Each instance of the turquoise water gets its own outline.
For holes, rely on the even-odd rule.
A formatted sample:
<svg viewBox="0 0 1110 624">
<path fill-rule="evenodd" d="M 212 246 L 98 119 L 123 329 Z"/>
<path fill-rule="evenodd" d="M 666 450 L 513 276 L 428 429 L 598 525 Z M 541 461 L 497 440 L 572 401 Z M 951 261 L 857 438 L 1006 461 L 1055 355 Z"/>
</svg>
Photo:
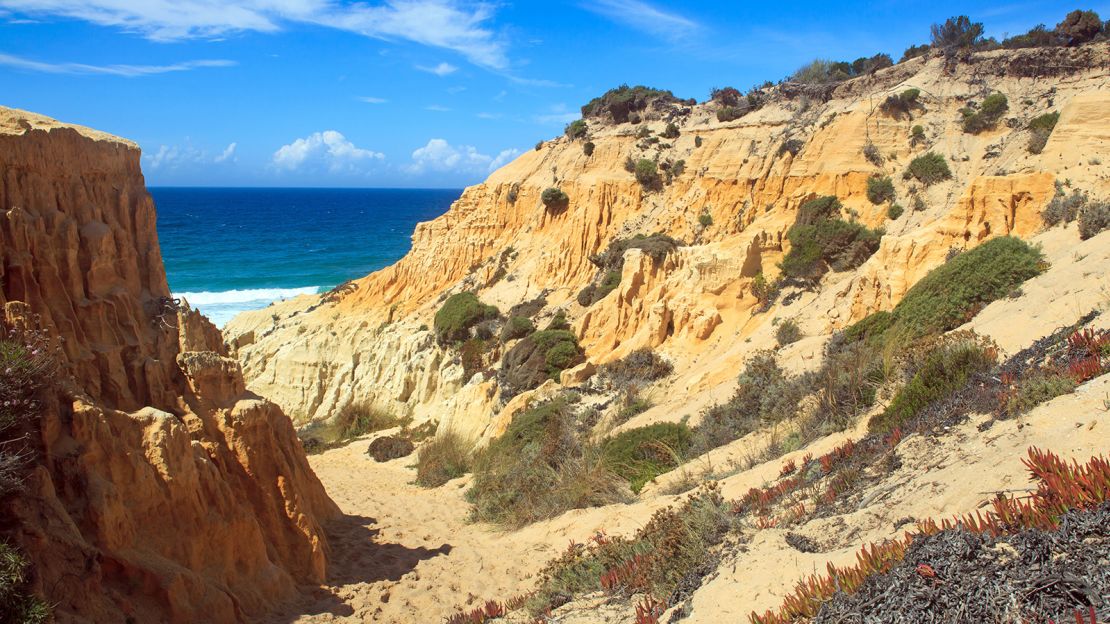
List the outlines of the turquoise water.
<svg viewBox="0 0 1110 624">
<path fill-rule="evenodd" d="M 361 189 L 170 188 L 156 187 L 149 189 L 158 209 L 158 233 L 171 291 L 203 312 L 220 327 L 240 311 L 263 308 L 273 301 L 302 294 L 319 292 L 392 264 L 408 252 L 415 224 L 442 215 L 460 194 L 461 190 Z"/>
</svg>

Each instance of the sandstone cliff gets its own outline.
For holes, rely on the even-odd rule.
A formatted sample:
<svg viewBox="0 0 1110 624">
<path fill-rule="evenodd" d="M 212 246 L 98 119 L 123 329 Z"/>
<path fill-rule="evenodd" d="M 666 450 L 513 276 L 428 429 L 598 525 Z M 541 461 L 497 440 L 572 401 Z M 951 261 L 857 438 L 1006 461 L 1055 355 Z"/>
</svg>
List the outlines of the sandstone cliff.
<svg viewBox="0 0 1110 624">
<path fill-rule="evenodd" d="M 560 137 L 526 153 L 462 195 L 444 216 L 416 227 L 411 251 L 400 262 L 322 297 L 306 296 L 238 317 L 224 330 L 242 363 L 250 388 L 279 402 L 299 423 L 330 418 L 349 401 L 363 400 L 478 437 L 496 434 L 529 393 L 506 404 L 491 376 L 468 378 L 455 350 L 438 347 L 427 328 L 446 295 L 468 289 L 502 310 L 545 294 L 544 318 L 564 309 L 592 364 L 605 362 L 647 345 L 674 361 L 677 375 L 653 398 L 657 404 L 644 420 L 675 419 L 725 395 L 740 365 L 754 350 L 772 345 L 774 323 L 795 316 L 807 335 L 823 335 L 877 310 L 890 309 L 912 285 L 949 255 L 1001 234 L 1029 237 L 1041 228 L 1040 212 L 1062 179 L 1097 196 L 1110 195 L 1110 178 L 1095 156 L 1110 148 L 1105 119 L 1110 117 L 1106 43 L 1078 48 L 975 53 L 956 68 L 942 57 L 918 58 L 836 86 L 825 99 L 776 92 L 765 106 L 734 121 L 718 122 L 715 103 L 676 107 L 639 126 L 588 120 L 593 155 L 585 155 L 582 142 Z M 818 289 L 784 300 L 767 313 L 757 313 L 751 280 L 760 272 L 773 279 L 788 244 L 783 238 L 805 199 L 832 193 L 866 225 L 886 227 L 879 250 L 858 270 L 828 275 Z M 687 243 L 658 264 L 636 251 L 627 252 L 619 287 L 587 308 L 576 302 L 574 295 L 596 276 L 590 259 L 616 239 L 662 231 Z M 996 129 L 973 135 L 961 131 L 959 109 L 996 91 L 1008 95 L 1010 110 Z M 645 191 L 623 165 L 628 157 L 683 161 L 686 169 L 659 191 Z M 927 187 L 901 177 L 911 159 L 930 150 L 946 157 L 953 178 Z M 891 176 L 906 215 L 888 221 L 886 205 L 867 200 L 867 181 L 875 175 Z M 1026 151 L 1028 120 L 1047 111 L 1060 111 L 1057 127 L 1040 155 Z M 918 88 L 920 106 L 907 115 L 886 114 L 879 106 L 887 96 Z M 569 208 L 557 213 L 545 210 L 540 193 L 555 185 L 569 196 Z M 649 141 L 635 135 L 643 125 L 657 138 L 669 119 L 679 127 L 678 138 Z M 863 154 L 869 144 L 878 152 L 876 163 Z M 913 126 L 922 126 L 922 138 L 912 139 Z"/>
<path fill-rule="evenodd" d="M 53 606 L 58 621 L 237 622 L 266 611 L 301 584 L 324 579 L 329 549 L 320 524 L 339 513 L 306 461 L 290 421 L 277 405 L 246 391 L 239 366 L 229 355 L 216 328 L 186 305 L 177 307 L 169 297 L 155 226 L 155 207 L 144 186 L 137 146 L 121 139 L 17 110 L 0 108 L 0 301 L 5 329 L 44 330 L 56 350 L 60 370 L 37 419 L 24 425 L 33 454 L 23 492 L 5 503 L 5 526 L 33 565 L 35 589 Z"/>
</svg>

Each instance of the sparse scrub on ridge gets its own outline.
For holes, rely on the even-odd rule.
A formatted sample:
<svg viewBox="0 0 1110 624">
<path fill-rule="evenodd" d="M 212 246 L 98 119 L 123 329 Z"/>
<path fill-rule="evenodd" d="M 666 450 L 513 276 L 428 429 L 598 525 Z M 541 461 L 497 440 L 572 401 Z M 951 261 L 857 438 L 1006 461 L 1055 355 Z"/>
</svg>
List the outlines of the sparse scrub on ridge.
<svg viewBox="0 0 1110 624">
<path fill-rule="evenodd" d="M 861 57 L 850 63 L 841 61 L 831 61 L 820 59 L 815 60 L 801 67 L 789 77 L 789 81 L 805 84 L 828 84 L 843 81 L 853 77 L 865 75 L 893 65 L 892 60 L 889 55 L 881 53 L 870 57 Z"/>
<path fill-rule="evenodd" d="M 983 23 L 973 22 L 965 15 L 948 18 L 943 24 L 932 24 L 931 29 L 932 47 L 947 52 L 969 49 L 981 43 L 984 31 Z"/>
<path fill-rule="evenodd" d="M 895 191 L 891 177 L 877 177 L 868 178 L 867 187 L 867 196 L 870 202 L 874 204 L 879 204 L 894 200 L 895 195 Z"/>
<path fill-rule="evenodd" d="M 1013 417 L 1029 411 L 1038 405 L 1054 398 L 1074 391 L 1076 384 L 1075 379 L 1067 374 L 1046 370 L 1019 381 L 1012 391 L 1004 393 L 1000 401 L 1000 406 L 1003 416 Z"/>
<path fill-rule="evenodd" d="M 1070 195 L 1065 192 L 1061 184 L 1057 183 L 1054 195 L 1041 213 L 1042 219 L 1046 226 L 1051 227 L 1061 224 L 1067 224 L 1076 220 L 1088 201 L 1087 193 L 1078 189 L 1073 189 Z"/>
<path fill-rule="evenodd" d="M 848 327 L 840 336 L 839 341 L 850 342 L 866 338 L 878 342 L 893 339 L 908 342 L 920 337 L 949 331 L 969 320 L 989 303 L 1006 296 L 1023 282 L 1041 273 L 1044 269 L 1042 253 L 1019 238 L 1012 237 L 998 237 L 960 254 L 930 272 L 909 290 L 891 312 L 877 312 Z"/>
<path fill-rule="evenodd" d="M 915 179 L 927 186 L 949 179 L 952 175 L 945 158 L 941 155 L 934 152 L 927 153 L 912 159 L 903 176 L 904 179 Z"/>
<path fill-rule="evenodd" d="M 482 303 L 473 292 L 462 292 L 450 296 L 436 313 L 433 320 L 433 327 L 438 341 L 441 345 L 458 344 L 470 338 L 472 329 L 482 321 L 497 318 L 499 313 L 496 307 Z"/>
<path fill-rule="evenodd" d="M 628 480 L 633 492 L 638 493 L 644 485 L 659 475 L 674 469 L 681 464 L 692 444 L 693 434 L 689 427 L 683 424 L 673 423 L 657 423 L 652 425 L 626 430 L 614 435 L 602 443 L 603 454 L 606 465 L 613 472 Z"/>
<path fill-rule="evenodd" d="M 1041 114 L 1031 120 L 1027 127 L 1030 131 L 1030 136 L 1027 149 L 1030 153 L 1036 154 L 1040 154 L 1043 150 L 1047 142 L 1059 119 L 1059 112 Z"/>
<path fill-rule="evenodd" d="M 673 122 L 669 122 L 665 127 L 663 131 L 660 136 L 664 138 L 671 139 L 677 139 L 680 135 L 680 131 L 677 125 Z"/>
<path fill-rule="evenodd" d="M 999 120 L 1008 110 L 1008 102 L 1006 96 L 1000 93 L 993 93 L 985 98 L 977 110 L 970 107 L 965 107 L 960 111 L 963 118 L 962 122 L 964 133 L 977 134 L 994 128 Z"/>
<path fill-rule="evenodd" d="M 787 233 L 791 248 L 781 262 L 782 274 L 791 278 L 814 281 L 821 278 L 828 270 L 839 272 L 856 268 L 869 258 L 879 247 L 882 231 L 871 230 L 858 223 L 845 221 L 840 218 L 841 206 L 835 197 L 827 196 L 808 201 L 800 207 L 797 220 Z"/>
<path fill-rule="evenodd" d="M 900 218 L 904 212 L 903 208 L 900 204 L 896 203 L 892 203 L 888 208 L 887 215 L 890 220 L 896 220 Z"/>
<path fill-rule="evenodd" d="M 473 445 L 456 432 L 448 431 L 435 437 L 427 442 L 418 449 L 416 468 L 417 472 L 416 483 L 425 487 L 438 487 L 470 471 L 473 459 Z"/>
<path fill-rule="evenodd" d="M 661 101 L 668 103 L 678 103 L 679 101 L 670 91 L 655 89 L 643 86 L 630 87 L 626 85 L 621 85 L 592 100 L 582 107 L 581 111 L 584 118 L 599 117 L 608 117 L 617 124 L 632 121 L 639 124 L 640 117 L 639 112 L 645 110 L 652 102 Z M 631 120 L 632 115 L 636 115 L 636 121 Z"/>
<path fill-rule="evenodd" d="M 473 484 L 467 493 L 474 519 L 512 526 L 521 526 L 575 509 L 595 506 L 628 500 L 627 487 L 622 479 L 611 471 L 598 448 L 580 437 L 572 408 L 564 398 L 560 397 L 534 407 L 515 416 L 504 434 L 494 440 L 475 457 Z"/>
<path fill-rule="evenodd" d="M 929 45 L 921 44 L 920 46 L 915 44 L 908 47 L 904 52 L 899 62 L 904 62 L 919 57 L 927 55 L 931 49 Z"/>
<path fill-rule="evenodd" d="M 565 128 L 565 135 L 572 140 L 585 137 L 588 130 L 587 124 L 584 120 L 580 119 L 568 124 Z"/>
</svg>

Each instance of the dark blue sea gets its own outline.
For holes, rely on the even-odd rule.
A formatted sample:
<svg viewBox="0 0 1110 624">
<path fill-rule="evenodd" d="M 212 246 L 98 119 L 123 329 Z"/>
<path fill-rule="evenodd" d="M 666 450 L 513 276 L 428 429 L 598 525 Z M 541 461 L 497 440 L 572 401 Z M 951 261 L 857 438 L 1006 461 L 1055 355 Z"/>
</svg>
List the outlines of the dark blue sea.
<svg viewBox="0 0 1110 624">
<path fill-rule="evenodd" d="M 324 290 L 390 265 L 408 252 L 415 224 L 443 215 L 462 190 L 356 189 L 188 188 L 155 187 L 150 189 L 158 210 L 158 232 L 171 291 L 205 313 L 219 327 L 241 311 L 263 308 L 274 300 Z"/>
</svg>

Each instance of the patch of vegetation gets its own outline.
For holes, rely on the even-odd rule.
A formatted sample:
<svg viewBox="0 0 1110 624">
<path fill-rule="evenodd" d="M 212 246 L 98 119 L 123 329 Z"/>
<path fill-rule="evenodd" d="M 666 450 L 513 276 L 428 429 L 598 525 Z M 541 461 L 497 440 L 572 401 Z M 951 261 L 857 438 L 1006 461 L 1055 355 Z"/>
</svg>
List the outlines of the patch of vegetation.
<svg viewBox="0 0 1110 624">
<path fill-rule="evenodd" d="M 983 23 L 973 22 L 966 16 L 962 15 L 950 18 L 942 24 L 934 24 L 931 28 L 932 47 L 947 52 L 970 49 L 982 41 L 984 30 Z"/>
<path fill-rule="evenodd" d="M 889 55 L 880 53 L 870 57 L 861 57 L 850 63 L 841 61 L 837 62 L 820 59 L 815 60 L 798 69 L 794 74 L 790 76 L 789 81 L 807 84 L 827 84 L 839 82 L 851 78 L 872 73 L 883 68 L 893 66 L 893 61 Z"/>
<path fill-rule="evenodd" d="M 531 320 L 525 316 L 511 316 L 503 328 L 500 338 L 501 342 L 507 342 L 511 340 L 523 338 L 531 334 L 535 331 L 535 327 Z"/>
<path fill-rule="evenodd" d="M 598 375 L 607 380 L 610 385 L 619 388 L 643 385 L 669 376 L 673 371 L 673 365 L 649 348 L 642 348 L 634 351 L 622 358 L 602 365 L 598 370 Z"/>
<path fill-rule="evenodd" d="M 572 140 L 573 140 L 587 136 L 588 128 L 586 123 L 583 119 L 578 119 L 568 124 L 565 128 L 565 135 Z"/>
<path fill-rule="evenodd" d="M 594 281 L 577 294 L 577 300 L 581 306 L 587 307 L 601 300 L 619 285 L 626 251 L 634 248 L 639 249 L 656 263 L 661 262 L 682 243 L 677 240 L 660 232 L 647 236 L 638 234 L 631 238 L 613 240 L 605 251 L 590 258 L 591 262 L 600 269 Z"/>
<path fill-rule="evenodd" d="M 993 93 L 985 98 L 977 111 L 968 106 L 961 110 L 963 129 L 965 133 L 977 134 L 994 128 L 999 120 L 1008 110 L 1008 102 L 1006 96 L 1000 93 Z"/>
<path fill-rule="evenodd" d="M 1028 412 L 1038 405 L 1059 396 L 1070 393 L 1075 389 L 1076 383 L 1073 377 L 1058 372 L 1046 370 L 1020 380 L 1013 392 L 1005 394 L 1001 407 L 1004 416 L 1013 417 Z"/>
<path fill-rule="evenodd" d="M 634 171 L 635 178 L 645 190 L 656 190 L 661 187 L 662 180 L 659 173 L 657 160 L 642 158 L 636 161 Z"/>
<path fill-rule="evenodd" d="M 503 397 L 510 397 L 526 390 L 534 389 L 549 379 L 559 381 L 560 373 L 585 361 L 585 356 L 573 332 L 563 329 L 545 329 L 536 332 L 522 339 L 503 356 L 499 380 Z"/>
<path fill-rule="evenodd" d="M 605 462 L 609 469 L 629 481 L 632 491 L 637 493 L 649 482 L 657 476 L 671 470 L 679 465 L 692 444 L 693 433 L 687 425 L 672 423 L 658 423 L 625 431 L 608 438 L 603 445 L 603 454 Z"/>
<path fill-rule="evenodd" d="M 879 149 L 872 142 L 868 141 L 863 148 L 862 152 L 866 159 L 874 165 L 879 166 L 883 165 L 884 159 Z"/>
<path fill-rule="evenodd" d="M 1079 214 L 1078 221 L 1078 226 L 1080 238 L 1084 240 L 1091 238 L 1110 227 L 1110 203 L 1106 202 L 1096 202 L 1088 204 Z"/>
<path fill-rule="evenodd" d="M 696 148 L 700 148 L 702 145 L 703 141 L 702 137 L 700 135 L 696 136 L 695 135 L 695 139 L 694 143 Z"/>
<path fill-rule="evenodd" d="M 910 141 L 911 147 L 915 147 L 920 144 L 923 144 L 926 140 L 926 138 L 923 126 L 919 125 L 914 125 L 911 130 Z"/>
<path fill-rule="evenodd" d="M 587 157 L 592 156 L 595 150 L 595 145 L 592 141 L 588 141 L 583 144 L 583 152 Z"/>
<path fill-rule="evenodd" d="M 868 179 L 867 186 L 867 196 L 870 202 L 874 204 L 879 204 L 893 200 L 895 195 L 893 183 L 890 177 L 880 177 L 876 176 Z"/>
<path fill-rule="evenodd" d="M 541 201 L 549 212 L 557 212 L 567 209 L 569 202 L 569 197 L 560 189 L 556 187 L 549 187 L 542 192 L 541 197 Z"/>
<path fill-rule="evenodd" d="M 660 136 L 664 138 L 671 139 L 677 139 L 680 135 L 680 131 L 677 125 L 673 122 L 669 122 L 665 127 L 663 131 Z"/>
<path fill-rule="evenodd" d="M 499 312 L 495 306 L 483 304 L 473 292 L 464 292 L 452 295 L 444 303 L 434 316 L 433 325 L 437 340 L 441 345 L 456 344 L 471 338 L 471 329 L 483 321 L 498 318 Z"/>
<path fill-rule="evenodd" d="M 647 108 L 651 104 L 658 101 L 671 104 L 678 103 L 678 99 L 668 90 L 662 90 L 641 86 L 630 87 L 626 85 L 621 85 L 592 100 L 581 108 L 583 117 L 609 117 L 616 123 L 623 123 L 631 121 L 630 116 Z M 637 123 L 640 118 L 637 114 Z"/>
<path fill-rule="evenodd" d="M 883 412 L 872 417 L 868 424 L 869 431 L 873 433 L 889 433 L 909 422 L 930 404 L 946 397 L 965 386 L 973 375 L 989 371 L 995 365 L 996 351 L 973 342 L 965 342 L 943 347 L 930 353 L 908 383 L 899 390 L 888 407 Z"/>
<path fill-rule="evenodd" d="M 1031 120 L 1027 126 L 1031 133 L 1027 148 L 1030 153 L 1036 154 L 1040 154 L 1043 150 L 1059 118 L 1059 112 L 1053 112 L 1040 115 Z"/>
<path fill-rule="evenodd" d="M 1062 185 L 1057 183 L 1054 195 L 1042 212 L 1042 219 L 1046 226 L 1053 227 L 1061 223 L 1066 224 L 1075 221 L 1088 201 L 1087 193 L 1074 188 L 1070 195 L 1066 194 Z"/>
<path fill-rule="evenodd" d="M 897 339 L 906 342 L 928 335 L 938 334 L 954 329 L 972 318 L 989 303 L 1006 296 L 1025 281 L 1041 273 L 1045 269 L 1041 252 L 1016 237 L 998 237 L 957 255 L 932 271 L 909 290 L 893 311 L 872 314 L 845 330 L 843 337 L 848 341 L 869 337 L 873 340 Z"/>
<path fill-rule="evenodd" d="M 424 487 L 438 487 L 469 472 L 473 461 L 472 444 L 457 433 L 449 431 L 434 438 L 418 449 L 416 466 L 417 472 L 416 483 Z"/>
<path fill-rule="evenodd" d="M 698 221 L 699 225 L 703 228 L 707 228 L 713 224 L 713 218 L 707 209 L 703 209 L 703 210 L 698 217 Z"/>
<path fill-rule="evenodd" d="M 780 146 L 778 150 L 778 155 L 781 156 L 789 152 L 792 156 L 796 156 L 804 148 L 804 144 L 801 140 L 792 138 L 784 141 Z"/>
<path fill-rule="evenodd" d="M 710 97 L 712 101 L 717 102 L 724 106 L 735 106 L 739 103 L 742 96 L 740 91 L 732 87 L 727 87 L 723 88 L 714 88 L 711 90 Z"/>
<path fill-rule="evenodd" d="M 346 445 L 358 438 L 368 434 L 406 424 L 405 420 L 366 401 L 357 401 L 345 405 L 329 423 L 313 423 L 298 432 L 306 453 L 313 454 Z"/>
<path fill-rule="evenodd" d="M 779 324 L 776 330 L 776 340 L 781 347 L 796 342 L 802 338 L 803 334 L 795 319 L 787 319 Z"/>
<path fill-rule="evenodd" d="M 535 144 L 535 150 L 538 151 L 542 150 L 544 146 L 544 142 L 545 141 L 541 140 Z"/>
<path fill-rule="evenodd" d="M 516 415 L 504 434 L 491 442 L 475 459 L 473 484 L 467 493 L 474 519 L 511 526 L 521 526 L 575 509 L 626 501 L 628 496 L 622 479 L 610 471 L 597 448 L 579 438 L 572 412 L 565 399 L 557 398 Z"/>
<path fill-rule="evenodd" d="M 880 105 L 880 110 L 887 115 L 896 118 L 900 118 L 909 114 L 912 110 L 921 106 L 918 100 L 920 95 L 920 90 L 915 88 L 909 88 L 897 94 L 893 94 L 887 97 Z"/>
<path fill-rule="evenodd" d="M 912 160 L 903 176 L 905 179 L 913 178 L 927 186 L 951 178 L 952 174 L 944 157 L 934 152 L 928 152 Z"/>
<path fill-rule="evenodd" d="M 896 203 L 892 203 L 888 208 L 887 215 L 890 220 L 896 220 L 901 217 L 904 212 L 903 208 L 900 204 Z"/>
<path fill-rule="evenodd" d="M 367 454 L 377 462 L 383 462 L 406 457 L 412 453 L 415 448 L 413 441 L 406 437 L 398 435 L 399 436 L 382 436 L 373 440 L 368 447 Z"/>
<path fill-rule="evenodd" d="M 30 584 L 29 564 L 21 553 L 13 546 L 0 542 L 0 622 L 7 624 L 38 624 L 53 621 L 50 607 L 33 593 Z"/>
<path fill-rule="evenodd" d="M 796 223 L 786 233 L 792 247 L 781 263 L 783 275 L 794 279 L 817 280 L 829 270 L 840 272 L 858 267 L 878 249 L 882 232 L 877 230 L 871 230 L 857 223 L 845 221 L 840 218 L 841 206 L 834 196 L 826 196 L 808 201 L 800 207 Z"/>
<path fill-rule="evenodd" d="M 506 197 L 509 204 L 515 204 L 517 198 L 518 200 L 520 184 L 515 182 L 509 187 Z"/>
<path fill-rule="evenodd" d="M 662 597 L 669 604 L 678 604 L 700 583 L 700 579 L 711 571 L 714 561 L 713 547 L 721 542 L 733 524 L 729 508 L 715 484 L 709 484 L 692 493 L 678 506 L 660 510 L 632 537 L 610 537 L 603 534 L 586 544 L 572 544 L 564 554 L 550 563 L 541 573 L 539 586 L 528 602 L 529 611 L 535 616 L 562 605 L 576 597 L 603 589 L 610 593 L 622 595 L 645 594 Z"/>
<path fill-rule="evenodd" d="M 931 48 L 929 45 L 922 44 L 920 45 L 912 45 L 906 48 L 899 62 L 904 62 L 919 57 L 927 55 Z"/>
<path fill-rule="evenodd" d="M 1102 23 L 1098 14 L 1094 11 L 1074 10 L 1066 15 L 1064 20 L 1056 26 L 1055 33 L 1062 38 L 1064 44 L 1074 46 L 1093 40 L 1102 32 L 1106 32 L 1110 27 Z"/>
</svg>

